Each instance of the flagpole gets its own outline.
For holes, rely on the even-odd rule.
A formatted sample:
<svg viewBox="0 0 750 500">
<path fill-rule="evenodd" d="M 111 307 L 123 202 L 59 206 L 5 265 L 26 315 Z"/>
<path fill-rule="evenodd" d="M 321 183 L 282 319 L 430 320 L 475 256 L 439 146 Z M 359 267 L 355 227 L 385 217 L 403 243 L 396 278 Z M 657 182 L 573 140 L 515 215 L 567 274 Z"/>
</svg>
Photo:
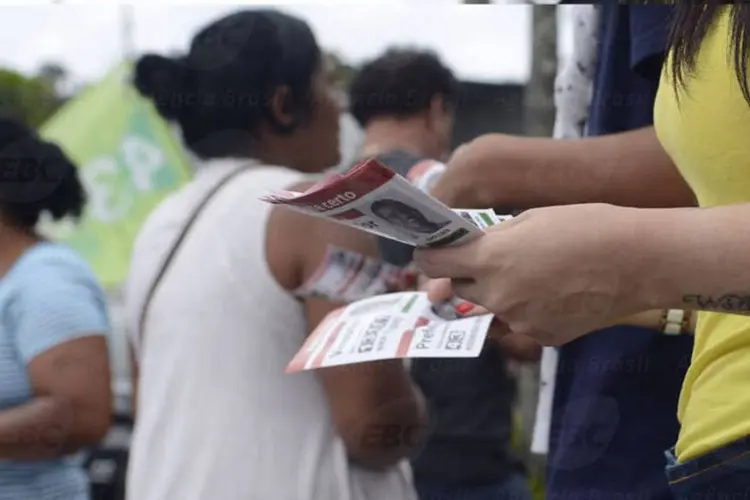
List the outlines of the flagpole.
<svg viewBox="0 0 750 500">
<path fill-rule="evenodd" d="M 119 5 L 120 13 L 121 37 L 121 43 L 123 58 L 126 62 L 132 62 L 135 56 L 134 37 L 134 5 Z"/>
</svg>

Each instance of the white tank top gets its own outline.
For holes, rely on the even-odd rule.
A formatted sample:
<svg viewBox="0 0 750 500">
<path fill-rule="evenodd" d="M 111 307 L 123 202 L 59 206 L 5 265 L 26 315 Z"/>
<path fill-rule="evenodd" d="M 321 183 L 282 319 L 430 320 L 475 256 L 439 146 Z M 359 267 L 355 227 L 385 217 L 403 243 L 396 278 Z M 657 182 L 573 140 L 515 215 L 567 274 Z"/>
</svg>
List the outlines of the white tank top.
<svg viewBox="0 0 750 500">
<path fill-rule="evenodd" d="M 295 184 L 302 176 L 287 169 L 254 165 L 224 186 L 202 212 L 177 254 L 154 297 L 146 323 L 143 346 L 138 346 L 140 374 L 137 414 L 127 480 L 128 500 L 416 500 L 409 468 L 405 462 L 384 472 L 367 471 L 349 463 L 343 442 L 335 432 L 323 388 L 313 372 L 285 375 L 284 368 L 303 343 L 307 329 L 302 306 L 276 282 L 268 267 L 265 254 L 266 227 L 271 207 L 257 200 L 259 196 Z M 131 333 L 136 331 L 142 301 L 165 255 L 194 207 L 213 185 L 239 165 L 235 161 L 221 161 L 201 170 L 191 184 L 167 200 L 149 217 L 136 242 L 127 290 L 127 313 Z"/>
</svg>

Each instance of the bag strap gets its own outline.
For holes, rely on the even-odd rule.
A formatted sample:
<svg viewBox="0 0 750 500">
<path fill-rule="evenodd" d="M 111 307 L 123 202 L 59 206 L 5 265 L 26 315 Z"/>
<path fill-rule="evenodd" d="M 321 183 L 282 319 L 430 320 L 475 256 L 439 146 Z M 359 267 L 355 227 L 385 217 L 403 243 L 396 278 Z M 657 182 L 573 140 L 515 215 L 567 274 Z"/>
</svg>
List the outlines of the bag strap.
<svg viewBox="0 0 750 500">
<path fill-rule="evenodd" d="M 140 311 L 137 334 L 139 342 L 139 350 L 142 350 L 142 346 L 144 338 L 144 328 L 146 321 L 149 308 L 158 287 L 166 273 L 175 256 L 197 219 L 207 205 L 222 188 L 241 173 L 248 171 L 244 166 L 233 171 L 211 188 L 195 207 L 165 258 L 156 276 L 152 282 Z"/>
</svg>

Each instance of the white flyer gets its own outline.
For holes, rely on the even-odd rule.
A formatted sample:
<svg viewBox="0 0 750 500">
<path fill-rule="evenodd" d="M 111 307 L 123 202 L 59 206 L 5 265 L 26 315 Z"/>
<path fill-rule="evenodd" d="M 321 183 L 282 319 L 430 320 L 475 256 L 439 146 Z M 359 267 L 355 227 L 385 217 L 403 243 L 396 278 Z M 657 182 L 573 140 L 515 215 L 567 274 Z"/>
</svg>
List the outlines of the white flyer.
<svg viewBox="0 0 750 500">
<path fill-rule="evenodd" d="M 475 316 L 449 321 L 437 317 L 431 310 L 430 304 L 424 292 L 403 292 L 377 296 L 355 302 L 330 313 L 308 338 L 304 345 L 287 367 L 287 373 L 333 366 L 361 363 L 380 360 L 424 357 L 437 358 L 471 358 L 479 356 L 492 320 L 492 315 Z"/>
<path fill-rule="evenodd" d="M 336 174 L 316 184 L 303 193 L 284 191 L 276 192 L 260 198 L 269 203 L 287 206 L 292 209 L 317 217 L 323 217 L 380 236 L 418 247 L 438 247 L 465 243 L 482 235 L 482 231 L 473 223 L 468 221 L 436 199 L 425 193 L 375 159 L 369 159 L 344 174 Z"/>
<path fill-rule="evenodd" d="M 480 229 L 484 230 L 497 224 L 512 219 L 513 215 L 498 215 L 491 209 L 453 209 L 453 211 L 469 222 L 475 225 Z"/>
</svg>

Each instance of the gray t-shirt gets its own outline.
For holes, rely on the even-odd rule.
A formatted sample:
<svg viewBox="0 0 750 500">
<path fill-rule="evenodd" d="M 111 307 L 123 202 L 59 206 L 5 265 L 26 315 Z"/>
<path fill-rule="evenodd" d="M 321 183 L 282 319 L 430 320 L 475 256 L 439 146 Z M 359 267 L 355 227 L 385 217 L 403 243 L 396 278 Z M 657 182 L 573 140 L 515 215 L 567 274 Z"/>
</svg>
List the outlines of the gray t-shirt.
<svg viewBox="0 0 750 500">
<path fill-rule="evenodd" d="M 509 475 L 523 470 L 521 463 L 513 457 L 510 448 L 512 421 L 512 407 L 516 391 L 515 382 L 508 373 L 507 362 L 501 351 L 496 345 L 489 343 L 477 359 L 439 359 L 425 358 L 412 360 L 412 376 L 425 395 L 430 407 L 431 431 L 426 443 L 412 460 L 415 481 L 438 484 L 481 484 L 499 482 Z M 379 238 L 381 257 L 384 261 L 401 266 L 408 265 L 412 261 L 413 247 L 385 238 Z M 405 178 L 410 169 L 425 158 L 407 152 L 396 150 L 377 156 L 378 160 Z"/>
</svg>

